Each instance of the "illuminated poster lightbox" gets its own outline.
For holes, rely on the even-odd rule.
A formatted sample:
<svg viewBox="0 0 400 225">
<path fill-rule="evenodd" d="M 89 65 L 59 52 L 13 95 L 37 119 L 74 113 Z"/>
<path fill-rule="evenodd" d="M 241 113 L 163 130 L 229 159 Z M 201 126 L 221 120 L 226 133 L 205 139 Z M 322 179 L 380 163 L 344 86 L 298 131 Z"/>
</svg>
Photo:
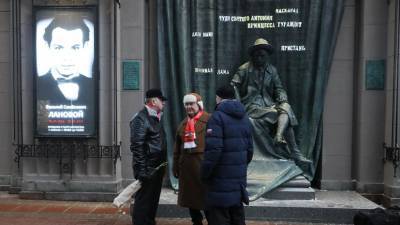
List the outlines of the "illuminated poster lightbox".
<svg viewBox="0 0 400 225">
<path fill-rule="evenodd" d="M 93 136 L 96 134 L 97 84 L 94 73 L 95 71 L 96 60 L 95 51 L 97 30 L 96 23 L 96 15 L 93 8 L 37 8 L 35 15 L 35 32 L 36 68 L 35 78 L 36 84 L 36 136 Z"/>
</svg>

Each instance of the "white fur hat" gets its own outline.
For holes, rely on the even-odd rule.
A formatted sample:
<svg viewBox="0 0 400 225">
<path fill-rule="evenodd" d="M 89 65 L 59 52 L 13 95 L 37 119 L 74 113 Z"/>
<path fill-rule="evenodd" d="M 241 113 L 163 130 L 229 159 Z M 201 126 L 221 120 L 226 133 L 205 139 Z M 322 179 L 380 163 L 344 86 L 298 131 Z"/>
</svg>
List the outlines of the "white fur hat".
<svg viewBox="0 0 400 225">
<path fill-rule="evenodd" d="M 185 95 L 183 99 L 183 104 L 190 102 L 197 102 L 198 106 L 199 104 L 200 110 L 202 110 L 204 109 L 204 107 L 203 103 L 202 98 L 199 94 L 195 93 L 190 93 L 186 95 Z"/>
</svg>

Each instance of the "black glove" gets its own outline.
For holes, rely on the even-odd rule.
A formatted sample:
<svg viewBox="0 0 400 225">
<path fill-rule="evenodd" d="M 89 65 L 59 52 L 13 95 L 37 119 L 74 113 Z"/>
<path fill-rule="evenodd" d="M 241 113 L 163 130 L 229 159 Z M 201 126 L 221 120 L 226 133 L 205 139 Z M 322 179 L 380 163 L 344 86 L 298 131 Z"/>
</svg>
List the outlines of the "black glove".
<svg viewBox="0 0 400 225">
<path fill-rule="evenodd" d="M 150 180 L 150 176 L 146 175 L 139 175 L 137 179 L 141 182 L 142 182 L 142 183 L 147 181 Z"/>
</svg>

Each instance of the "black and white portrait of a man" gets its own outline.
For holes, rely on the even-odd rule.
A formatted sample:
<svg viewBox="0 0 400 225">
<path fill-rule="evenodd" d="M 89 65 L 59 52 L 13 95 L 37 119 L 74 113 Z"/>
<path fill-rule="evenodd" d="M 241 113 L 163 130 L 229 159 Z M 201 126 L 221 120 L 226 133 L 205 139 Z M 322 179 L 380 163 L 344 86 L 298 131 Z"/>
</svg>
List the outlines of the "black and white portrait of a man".
<svg viewBox="0 0 400 225">
<path fill-rule="evenodd" d="M 93 18 L 87 16 L 74 13 L 66 13 L 62 12 L 54 15 L 37 20 L 36 29 L 36 69 L 37 73 L 36 80 L 37 117 L 37 128 L 40 133 L 76 134 L 87 133 L 90 129 L 94 120 L 95 88 L 95 83 L 92 75 L 94 58 L 94 27 Z"/>
<path fill-rule="evenodd" d="M 90 31 L 83 19 L 74 17 L 66 19 L 60 16 L 54 18 L 46 28 L 43 37 L 47 44 L 49 49 L 48 54 L 52 63 L 49 67 L 48 73 L 38 77 L 38 98 L 49 100 L 51 104 L 70 102 L 74 104 L 86 104 L 85 98 L 91 96 L 84 92 L 92 91 L 92 85 L 91 78 L 80 73 L 81 64 L 85 55 L 83 52 L 88 45 Z"/>
</svg>

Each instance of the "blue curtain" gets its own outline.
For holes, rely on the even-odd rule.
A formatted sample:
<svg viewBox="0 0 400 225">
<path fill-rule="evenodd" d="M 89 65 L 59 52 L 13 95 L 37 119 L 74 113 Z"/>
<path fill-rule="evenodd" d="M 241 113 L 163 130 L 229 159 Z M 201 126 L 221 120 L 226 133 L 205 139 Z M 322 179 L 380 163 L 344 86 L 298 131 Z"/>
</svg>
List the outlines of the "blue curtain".
<svg viewBox="0 0 400 225">
<path fill-rule="evenodd" d="M 181 99 L 186 93 L 195 91 L 203 96 L 206 110 L 212 112 L 215 105 L 215 88 L 222 84 L 229 83 L 239 66 L 249 60 L 247 50 L 258 37 L 266 39 L 276 48 L 271 62 L 277 69 L 288 96 L 290 103 L 299 123 L 294 129 L 298 145 L 303 155 L 315 163 L 306 171 L 302 171 L 290 160 L 277 159 L 264 152 L 256 152 L 256 158 L 249 166 L 249 191 L 253 200 L 283 183 L 302 173 L 309 179 L 313 179 L 321 151 L 322 133 L 322 114 L 327 80 L 344 7 L 344 0 L 329 1 L 319 0 L 158 0 L 158 47 L 159 75 L 162 90 L 166 93 L 169 99 L 164 117 L 164 124 L 167 135 L 170 169 L 172 161 L 172 150 L 176 128 L 185 115 Z M 171 185 L 178 189 L 176 180 L 170 175 Z"/>
</svg>

